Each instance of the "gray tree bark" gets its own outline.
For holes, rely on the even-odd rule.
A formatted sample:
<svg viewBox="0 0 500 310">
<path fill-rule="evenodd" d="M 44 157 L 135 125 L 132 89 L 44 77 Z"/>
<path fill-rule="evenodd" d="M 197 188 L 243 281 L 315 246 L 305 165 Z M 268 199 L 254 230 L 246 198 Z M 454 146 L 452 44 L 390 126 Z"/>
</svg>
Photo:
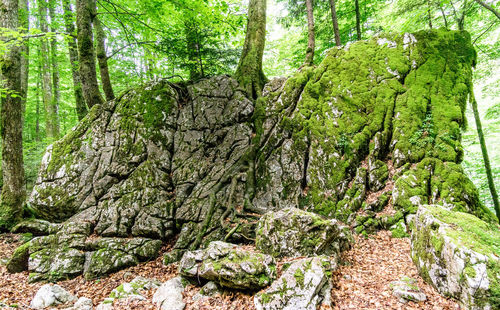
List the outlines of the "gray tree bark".
<svg viewBox="0 0 500 310">
<path fill-rule="evenodd" d="M 355 8 L 356 22 L 356 26 L 357 40 L 361 40 L 361 22 L 359 4 L 359 0 L 355 0 Z"/>
<path fill-rule="evenodd" d="M 96 40 L 96 52 L 100 71 L 101 81 L 106 100 L 111 100 L 115 98 L 110 78 L 106 52 L 105 41 L 106 38 L 104 30 L 98 17 L 96 15 L 93 20 L 93 24 L 95 32 Z"/>
<path fill-rule="evenodd" d="M 77 115 L 79 120 L 82 120 L 88 112 L 84 97 L 83 97 L 80 74 L 78 67 L 78 50 L 76 38 L 75 26 L 73 20 L 73 13 L 70 4 L 69 0 L 62 0 L 62 4 L 64 13 L 64 19 L 66 32 L 71 35 L 67 37 L 68 51 L 71 67 L 73 84 Z"/>
<path fill-rule="evenodd" d="M 255 99 L 260 96 L 261 96 L 262 90 L 267 80 L 262 69 L 262 61 L 265 44 L 266 26 L 266 0 L 249 0 L 248 18 L 245 41 L 243 49 L 235 75 L 235 77 L 243 88 L 244 88 L 248 95 Z"/>
<path fill-rule="evenodd" d="M 92 13 L 95 9 L 95 5 L 93 1 L 89 0 L 76 0 L 77 24 L 77 36 L 79 56 L 80 56 L 79 70 L 81 78 L 83 95 L 89 108 L 97 104 L 102 104 L 104 101 L 99 89 L 96 72 L 95 56 L 92 29 L 92 22 L 93 18 Z"/>
<path fill-rule="evenodd" d="M 1 105 L 1 128 L 2 150 L 2 173 L 3 185 L 0 200 L 0 231 L 9 229 L 22 219 L 23 207 L 24 201 L 26 196 L 24 175 L 22 140 L 22 128 L 23 110 L 21 96 L 22 87 L 21 64 L 21 47 L 15 44 L 8 47 L 7 52 L 0 56 L 0 70 L 2 94 Z M 19 25 L 19 0 L 0 0 L 0 27 L 16 31 Z"/>
<path fill-rule="evenodd" d="M 336 7 L 335 0 L 329 0 L 330 4 L 332 19 L 333 26 L 334 30 L 334 34 L 336 45 L 337 46 L 341 46 L 342 43 L 341 42 L 338 24 L 338 20 L 336 11 Z"/>
<path fill-rule="evenodd" d="M 308 27 L 308 42 L 304 64 L 304 66 L 309 66 L 313 65 L 314 61 L 315 41 L 315 36 L 313 6 L 313 0 L 306 0 L 307 21 Z"/>
</svg>

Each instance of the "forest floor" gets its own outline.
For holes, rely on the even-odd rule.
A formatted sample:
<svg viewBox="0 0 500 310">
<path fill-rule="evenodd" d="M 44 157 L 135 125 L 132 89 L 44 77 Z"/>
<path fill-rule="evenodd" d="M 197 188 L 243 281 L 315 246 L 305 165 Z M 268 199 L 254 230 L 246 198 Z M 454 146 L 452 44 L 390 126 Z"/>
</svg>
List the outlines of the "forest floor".
<svg viewBox="0 0 500 310">
<path fill-rule="evenodd" d="M 382 231 L 367 238 L 356 236 L 356 242 L 352 249 L 343 254 L 343 262 L 333 275 L 334 287 L 332 291 L 333 309 L 461 309 L 455 301 L 441 297 L 434 288 L 423 282 L 410 258 L 410 240 L 406 238 L 390 238 L 390 232 Z M 123 270 L 102 279 L 87 281 L 81 276 L 71 280 L 64 281 L 57 283 L 65 289 L 79 297 L 87 297 L 92 299 L 95 305 L 99 304 L 115 287 L 140 275 L 149 278 L 154 278 L 163 282 L 178 275 L 176 265 L 164 266 L 162 262 L 163 254 L 155 260 Z M 4 266 L 0 264 L 0 302 L 22 309 L 27 309 L 32 298 L 43 283 L 28 284 L 28 272 L 9 274 Z M 201 289 L 197 286 L 189 285 L 184 294 L 187 310 L 193 309 L 255 309 L 251 293 L 231 291 L 226 291 L 221 295 L 193 302 L 191 298 Z M 389 283 L 400 279 L 404 275 L 418 280 L 418 285 L 427 296 L 427 300 L 419 304 L 411 302 L 405 304 L 400 303 L 396 297 L 392 296 Z M 15 248 L 22 243 L 19 236 L 10 234 L 2 234 L 0 238 L 0 258 L 10 257 Z M 156 309 L 150 300 L 155 290 L 150 290 L 143 293 L 147 300 L 123 304 L 118 301 L 114 302 L 114 309 Z M 169 250 L 172 245 L 167 245 L 162 249 L 163 253 Z"/>
</svg>

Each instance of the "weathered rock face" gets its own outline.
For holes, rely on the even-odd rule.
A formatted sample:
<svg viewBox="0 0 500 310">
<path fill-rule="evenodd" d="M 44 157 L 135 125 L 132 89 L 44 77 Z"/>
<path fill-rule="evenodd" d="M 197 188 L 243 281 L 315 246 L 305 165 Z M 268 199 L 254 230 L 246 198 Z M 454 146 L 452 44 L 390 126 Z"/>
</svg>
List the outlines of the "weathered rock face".
<svg viewBox="0 0 500 310">
<path fill-rule="evenodd" d="M 262 216 L 258 223 L 256 235 L 256 246 L 258 250 L 272 255 L 276 257 L 285 257 L 314 256 L 322 254 L 336 256 L 342 251 L 348 249 L 352 241 L 352 236 L 349 228 L 343 225 L 334 219 L 327 220 L 313 213 L 294 208 L 288 208 L 274 212 L 269 212 Z"/>
<path fill-rule="evenodd" d="M 36 274 L 35 279 L 58 279 L 84 273 L 93 278 L 155 256 L 157 247 L 152 241 L 166 241 L 178 235 L 172 258 L 179 259 L 184 251 L 207 245 L 210 241 L 227 239 L 236 242 L 252 240 L 255 231 L 256 215 L 289 207 L 305 209 L 352 224 L 359 209 L 379 209 L 391 202 L 397 210 L 397 217 L 379 221 L 371 214 L 358 225 L 360 232 L 404 221 L 420 204 L 437 203 L 490 220 L 494 218 L 479 202 L 477 191 L 459 166 L 463 153 L 460 143 L 460 129 L 465 125 L 464 110 L 471 83 L 471 68 L 475 60 L 475 53 L 466 32 L 435 30 L 397 36 L 380 37 L 331 50 L 318 68 L 305 68 L 289 79 L 275 79 L 265 86 L 263 97 L 254 103 L 246 98 L 234 79 L 224 76 L 208 78 L 193 84 L 171 84 L 162 80 L 127 92 L 115 100 L 93 107 L 88 116 L 70 133 L 47 149 L 29 204 L 41 219 L 62 224 L 45 223 L 31 228 L 41 236 L 30 251 L 30 270 Z M 376 203 L 365 204 L 366 198 L 375 193 L 387 198 Z M 111 259 L 118 267 L 100 266 L 101 258 Z M 56 273 L 50 267 L 54 262 L 60 267 Z M 43 243 L 48 249 L 37 248 L 36 243 Z M 135 246 L 136 252 L 126 251 Z"/>
<path fill-rule="evenodd" d="M 441 294 L 455 298 L 461 301 L 467 309 L 500 309 L 500 233 L 497 227 L 488 224 L 472 215 L 460 212 L 449 211 L 440 206 L 421 206 L 416 215 L 411 241 L 412 258 L 424 280 L 433 285 Z"/>
<path fill-rule="evenodd" d="M 321 305 L 331 307 L 331 295 L 332 286 L 330 278 L 331 272 L 331 267 L 329 259 L 325 256 L 317 256 L 319 257 L 308 258 L 295 261 L 290 264 L 279 279 L 274 282 L 270 287 L 259 293 L 254 297 L 254 301 L 255 305 L 258 310 L 270 310 L 274 309 L 287 310 L 301 309 L 306 310 L 315 310 Z"/>
<path fill-rule="evenodd" d="M 270 256 L 258 252 L 247 250 L 225 242 L 216 241 L 210 243 L 206 249 L 186 252 L 179 263 L 179 273 L 184 276 L 194 278 L 200 278 L 213 281 L 225 287 L 241 289 L 257 290 L 270 284 L 276 276 L 276 265 L 274 259 Z"/>
</svg>

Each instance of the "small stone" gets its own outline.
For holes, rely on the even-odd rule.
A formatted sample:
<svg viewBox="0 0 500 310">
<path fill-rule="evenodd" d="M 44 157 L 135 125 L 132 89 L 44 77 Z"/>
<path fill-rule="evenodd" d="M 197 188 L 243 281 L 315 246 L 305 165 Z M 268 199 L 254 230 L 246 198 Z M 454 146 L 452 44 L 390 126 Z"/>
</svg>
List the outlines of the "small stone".
<svg viewBox="0 0 500 310">
<path fill-rule="evenodd" d="M 159 287 L 153 296 L 152 302 L 155 304 L 158 309 L 165 310 L 184 310 L 185 304 L 183 301 L 183 295 L 184 287 L 182 283 L 182 279 L 180 277 L 176 277 L 166 282 Z"/>
<path fill-rule="evenodd" d="M 93 308 L 93 303 L 91 299 L 84 297 L 80 297 L 75 303 L 72 307 L 67 308 L 64 310 L 92 310 Z"/>
<path fill-rule="evenodd" d="M 37 292 L 30 304 L 30 308 L 35 309 L 44 309 L 48 307 L 75 301 L 76 297 L 71 294 L 58 285 L 46 284 L 41 287 Z"/>
<path fill-rule="evenodd" d="M 406 277 L 402 277 L 400 281 L 394 281 L 389 284 L 393 291 L 393 295 L 399 298 L 400 303 L 405 303 L 409 301 L 421 302 L 426 300 L 426 295 L 420 290 L 416 284 L 416 280 Z"/>
<path fill-rule="evenodd" d="M 219 287 L 215 282 L 211 281 L 210 281 L 204 285 L 200 291 L 200 294 L 206 296 L 213 296 L 221 293 L 221 291 Z"/>
</svg>

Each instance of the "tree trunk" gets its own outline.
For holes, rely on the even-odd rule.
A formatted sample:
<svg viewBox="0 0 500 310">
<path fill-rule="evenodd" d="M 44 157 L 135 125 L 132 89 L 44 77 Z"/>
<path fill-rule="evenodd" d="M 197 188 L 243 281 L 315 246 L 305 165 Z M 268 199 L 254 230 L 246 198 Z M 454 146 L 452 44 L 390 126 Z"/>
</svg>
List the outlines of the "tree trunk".
<svg viewBox="0 0 500 310">
<path fill-rule="evenodd" d="M 262 90 L 267 80 L 262 69 L 262 61 L 265 44 L 266 28 L 266 0 L 250 0 L 249 5 L 246 35 L 243 49 L 235 75 L 235 77 L 243 88 L 244 88 L 248 95 L 255 99 L 260 96 L 261 96 Z"/>
<path fill-rule="evenodd" d="M 42 69 L 40 64 L 39 66 L 39 72 L 37 77 L 36 92 L 36 101 L 35 130 L 35 141 L 39 142 L 41 141 L 40 130 L 40 90 L 42 87 L 41 82 L 42 84 L 42 78 L 41 73 Z M 37 58 L 40 59 L 40 58 L 41 57 Z"/>
<path fill-rule="evenodd" d="M 78 48 L 80 59 L 79 70 L 81 78 L 83 96 L 89 108 L 97 104 L 102 104 L 104 101 L 99 90 L 96 72 L 95 55 L 94 50 L 92 28 L 92 13 L 94 10 L 94 1 L 88 0 L 76 0 L 77 22 L 77 34 Z"/>
<path fill-rule="evenodd" d="M 342 43 L 341 42 L 338 24 L 338 20 L 336 10 L 335 4 L 335 0 L 329 0 L 330 4 L 331 11 L 332 17 L 332 21 L 333 25 L 334 33 L 335 38 L 336 46 L 341 46 Z"/>
<path fill-rule="evenodd" d="M 446 16 L 442 5 L 440 3 L 439 6 L 444 22 L 446 30 L 447 28 L 448 30 L 448 24 Z"/>
<path fill-rule="evenodd" d="M 100 72 L 102 85 L 106 100 L 113 100 L 115 97 L 112 86 L 110 78 L 106 52 L 105 43 L 106 36 L 99 19 L 96 15 L 93 21 L 96 39 L 96 51 Z"/>
<path fill-rule="evenodd" d="M 356 26 L 357 40 L 361 40 L 361 20 L 359 6 L 359 0 L 355 0 L 355 6 L 356 22 Z"/>
<path fill-rule="evenodd" d="M 71 67 L 74 90 L 74 93 L 76 105 L 76 112 L 79 120 L 83 119 L 87 113 L 87 109 L 84 98 L 83 98 L 80 74 L 78 70 L 78 52 L 76 38 L 75 27 L 73 21 L 73 14 L 70 5 L 69 0 L 62 0 L 62 4 L 64 12 L 64 20 L 65 24 L 66 32 L 72 36 L 68 36 L 67 39 L 69 56 Z"/>
<path fill-rule="evenodd" d="M 60 80 L 58 63 L 57 56 L 57 39 L 54 35 L 50 42 L 51 52 L 52 80 L 53 86 L 53 94 L 51 108 L 51 113 L 53 128 L 53 133 L 55 138 L 58 138 L 60 134 L 59 106 L 60 98 Z M 54 0 L 50 0 L 49 5 L 49 14 L 51 22 L 50 27 L 50 31 L 54 33 L 58 30 L 55 26 L 55 4 Z"/>
<path fill-rule="evenodd" d="M 428 20 L 429 28 L 432 29 L 433 29 L 432 21 L 431 6 L 430 2 L 429 0 L 427 1 L 428 11 L 427 9 L 428 16 Z"/>
<path fill-rule="evenodd" d="M 484 162 L 488 183 L 493 202 L 496 215 L 500 223 L 500 206 L 497 192 L 495 186 L 492 174 L 491 169 L 489 158 L 482 128 L 481 122 L 477 106 L 477 102 L 471 90 L 471 103 L 473 111 L 480 144 Z"/>
<path fill-rule="evenodd" d="M 480 0 L 473 0 L 476 2 L 480 5 L 482 6 L 493 13 L 493 15 L 494 13 L 499 20 L 500 18 L 500 12 L 499 12 L 494 8 L 486 3 Z"/>
<path fill-rule="evenodd" d="M 306 55 L 304 63 L 304 66 L 312 66 L 314 61 L 315 41 L 315 36 L 313 8 L 313 0 L 306 0 L 307 19 L 308 29 L 308 43 L 306 51 Z"/>
<path fill-rule="evenodd" d="M 54 102 L 52 87 L 53 80 L 51 77 L 49 63 L 50 65 L 49 54 L 49 50 L 46 38 L 40 39 L 41 57 L 40 61 L 42 65 L 42 85 L 43 101 L 46 117 L 46 126 L 45 124 L 46 135 L 49 139 L 53 139 L 56 137 L 55 122 L 54 123 L 55 118 L 53 115 L 53 108 L 52 106 Z M 38 7 L 40 30 L 45 33 L 48 33 L 47 18 L 47 4 L 45 0 L 38 0 Z"/>
<path fill-rule="evenodd" d="M 188 63 L 189 61 L 188 67 L 190 75 L 190 80 L 194 81 L 198 80 L 204 76 L 202 64 L 200 60 L 198 38 L 197 27 L 192 21 L 186 21 L 184 27 L 186 39 L 186 44 L 188 59 Z"/>
<path fill-rule="evenodd" d="M 29 64 L 29 42 L 27 38 L 24 43 L 21 47 L 21 94 L 23 117 L 22 122 L 24 125 L 24 115 L 26 108 L 26 104 L 28 88 Z M 20 25 L 27 34 L 29 31 L 29 7 L 28 0 L 20 0 L 19 3 L 19 17 Z"/>
<path fill-rule="evenodd" d="M 0 56 L 0 70 L 2 94 L 1 99 L 1 128 L 2 150 L 2 173 L 3 185 L 0 200 L 0 231 L 9 229 L 22 219 L 23 207 L 26 194 L 25 188 L 22 141 L 22 127 L 23 111 L 22 102 L 20 94 L 22 90 L 21 63 L 21 48 L 15 44 L 12 44 L 5 53 Z M 17 31 L 19 24 L 19 0 L 0 0 L 0 27 L 9 29 L 13 31 Z"/>
</svg>

